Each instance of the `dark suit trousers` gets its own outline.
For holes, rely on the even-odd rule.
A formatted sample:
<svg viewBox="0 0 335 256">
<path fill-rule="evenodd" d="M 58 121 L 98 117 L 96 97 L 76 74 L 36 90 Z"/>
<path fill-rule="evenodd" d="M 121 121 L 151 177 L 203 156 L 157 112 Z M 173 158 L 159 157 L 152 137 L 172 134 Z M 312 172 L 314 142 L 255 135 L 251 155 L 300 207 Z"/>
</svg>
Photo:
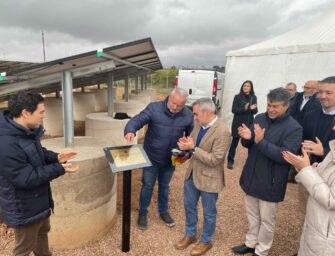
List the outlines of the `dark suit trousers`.
<svg viewBox="0 0 335 256">
<path fill-rule="evenodd" d="M 48 240 L 48 233 L 50 230 L 50 222 L 49 218 L 18 228 L 14 228 L 15 236 L 15 245 L 13 251 L 13 255 L 18 256 L 28 256 L 32 252 L 38 256 L 48 256 L 52 255 L 49 249 Z"/>
</svg>

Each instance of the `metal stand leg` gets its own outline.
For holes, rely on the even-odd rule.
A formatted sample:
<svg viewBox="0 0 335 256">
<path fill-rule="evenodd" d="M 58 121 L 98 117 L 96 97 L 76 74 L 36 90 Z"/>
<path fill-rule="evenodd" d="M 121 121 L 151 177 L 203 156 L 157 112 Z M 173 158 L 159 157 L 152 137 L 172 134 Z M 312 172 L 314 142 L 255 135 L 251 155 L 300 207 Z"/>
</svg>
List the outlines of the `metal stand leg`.
<svg viewBox="0 0 335 256">
<path fill-rule="evenodd" d="M 130 230 L 131 210 L 131 171 L 126 171 L 124 172 L 123 173 L 123 197 L 122 226 L 122 251 L 127 253 L 130 249 Z"/>
</svg>

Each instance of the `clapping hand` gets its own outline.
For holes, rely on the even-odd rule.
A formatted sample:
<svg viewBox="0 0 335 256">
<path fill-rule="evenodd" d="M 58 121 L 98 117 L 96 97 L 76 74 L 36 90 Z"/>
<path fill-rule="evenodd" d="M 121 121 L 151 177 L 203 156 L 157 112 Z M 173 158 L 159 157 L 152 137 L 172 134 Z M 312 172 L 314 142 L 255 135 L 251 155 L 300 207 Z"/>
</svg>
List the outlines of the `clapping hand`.
<svg viewBox="0 0 335 256">
<path fill-rule="evenodd" d="M 254 124 L 254 129 L 255 137 L 254 139 L 256 144 L 260 142 L 260 141 L 264 139 L 265 132 L 265 128 L 260 128 L 262 127 L 258 124 Z"/>
<path fill-rule="evenodd" d="M 195 146 L 194 141 L 192 137 L 182 137 L 182 139 L 181 137 L 177 143 L 178 147 L 182 150 L 190 150 L 195 148 Z"/>
<path fill-rule="evenodd" d="M 63 167 L 66 173 L 74 173 L 78 171 L 79 170 L 79 166 L 75 165 L 73 165 L 70 163 L 65 163 L 67 164 L 62 164 Z"/>
<path fill-rule="evenodd" d="M 304 150 L 308 153 L 318 156 L 322 156 L 324 155 L 324 151 L 322 143 L 319 139 L 320 138 L 316 137 L 316 142 L 310 141 L 311 140 L 306 140 L 302 143 Z"/>
<path fill-rule="evenodd" d="M 308 154 L 305 150 L 303 146 L 302 149 L 302 151 L 303 155 L 301 156 L 296 155 L 288 151 L 283 151 L 282 154 L 284 159 L 289 163 L 294 166 L 297 171 L 299 171 L 305 167 L 310 166 L 310 162 Z"/>
<path fill-rule="evenodd" d="M 67 161 L 72 159 L 76 157 L 77 154 L 78 153 L 72 150 L 70 150 L 68 151 L 59 153 L 58 156 L 58 160 L 61 165 L 62 163 L 63 169 L 64 167 L 65 172 L 69 173 L 73 173 L 78 171 L 79 170 L 79 166 L 75 166 L 71 164 L 73 163 L 66 163 Z"/>
<path fill-rule="evenodd" d="M 58 154 L 58 159 L 59 163 L 63 164 L 64 163 L 76 157 L 77 154 L 78 153 L 72 150 L 69 151 L 63 152 L 62 152 Z"/>
<path fill-rule="evenodd" d="M 249 128 L 243 123 L 239 128 L 238 126 L 238 132 L 239 136 L 243 139 L 250 140 L 251 138 L 251 132 Z"/>
</svg>

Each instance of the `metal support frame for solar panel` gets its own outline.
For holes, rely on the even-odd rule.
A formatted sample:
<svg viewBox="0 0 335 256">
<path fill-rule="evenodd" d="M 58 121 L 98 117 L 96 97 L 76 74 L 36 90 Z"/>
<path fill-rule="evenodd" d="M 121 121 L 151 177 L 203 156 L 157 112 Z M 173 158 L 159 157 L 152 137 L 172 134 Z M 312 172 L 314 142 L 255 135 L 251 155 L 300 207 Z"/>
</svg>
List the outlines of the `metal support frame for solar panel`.
<svg viewBox="0 0 335 256">
<path fill-rule="evenodd" d="M 62 83 L 64 88 L 76 88 L 96 83 L 107 83 L 111 84 L 109 74 L 112 72 L 113 81 L 124 79 L 129 80 L 129 76 L 142 76 L 146 74 L 154 72 L 156 70 L 163 68 L 158 55 L 153 45 L 151 38 L 143 39 L 123 44 L 102 49 L 103 54 L 102 58 L 97 56 L 97 51 L 93 51 L 85 53 L 38 64 L 28 63 L 13 63 L 0 72 L 6 72 L 6 77 L 0 82 L 0 100 L 8 99 L 9 96 L 23 90 L 28 90 L 40 93 L 48 93 L 52 91 L 59 91 Z M 69 130 L 74 128 L 69 124 L 71 117 L 64 117 L 64 126 L 65 144 L 70 146 L 73 140 L 73 136 Z M 71 97 L 64 96 L 64 98 L 69 98 L 63 106 L 68 111 L 73 111 L 72 106 L 73 102 Z M 127 102 L 129 95 L 127 91 L 125 97 Z M 107 111 L 111 115 L 112 107 Z M 109 95 L 108 97 L 110 105 L 112 102 Z M 66 73 L 66 80 L 62 79 L 65 75 Z M 72 93 L 68 90 L 65 94 Z"/>
<path fill-rule="evenodd" d="M 108 85 L 107 93 L 108 97 L 108 105 L 107 103 L 108 111 L 108 116 L 109 116 L 113 117 L 114 109 L 114 101 L 113 96 L 114 98 L 113 91 L 113 84 L 114 80 L 113 76 L 113 72 L 109 72 L 108 75 L 107 85 Z"/>
<path fill-rule="evenodd" d="M 64 71 L 62 74 L 62 86 L 63 96 L 62 101 L 63 105 L 63 109 L 64 131 L 64 137 L 65 147 L 70 147 L 73 145 L 74 135 L 73 114 L 73 96 L 72 89 L 73 91 L 72 79 L 72 75 L 70 71 Z"/>
<path fill-rule="evenodd" d="M 135 79 L 135 93 L 137 96 L 139 92 L 138 88 L 139 90 L 139 76 L 136 76 Z"/>
<path fill-rule="evenodd" d="M 143 39 L 102 49 L 104 53 L 112 56 L 112 58 L 120 60 L 120 62 L 115 61 L 116 66 L 113 72 L 114 81 L 125 79 L 126 76 L 134 76 L 143 71 L 142 67 L 146 69 L 146 73 L 151 73 L 156 70 L 161 69 L 162 67 L 159 57 L 153 45 L 151 38 Z M 79 66 L 77 62 L 88 60 L 95 58 L 95 62 L 97 60 L 96 51 L 89 52 L 69 57 L 38 64 L 28 63 L 30 65 L 24 65 L 21 67 L 4 70 L 0 70 L 1 71 L 8 71 L 6 76 L 19 80 L 20 78 L 25 79 L 32 77 L 41 77 L 46 74 L 49 75 L 53 73 L 62 72 Z M 0 100 L 8 99 L 8 96 L 24 89 L 32 89 L 32 91 L 43 93 L 53 91 L 51 90 L 57 91 L 61 88 L 59 80 L 55 81 L 50 80 L 45 82 L 38 80 L 42 83 L 38 86 L 32 88 L 28 80 L 19 82 L 8 81 L 0 83 Z M 108 71 L 97 74 L 92 74 L 87 77 L 73 78 L 73 87 L 75 88 L 96 82 L 99 83 L 106 83 Z M 97 62 L 103 62 L 107 60 L 101 59 Z M 129 66 L 129 65 L 137 64 L 133 66 Z"/>
</svg>

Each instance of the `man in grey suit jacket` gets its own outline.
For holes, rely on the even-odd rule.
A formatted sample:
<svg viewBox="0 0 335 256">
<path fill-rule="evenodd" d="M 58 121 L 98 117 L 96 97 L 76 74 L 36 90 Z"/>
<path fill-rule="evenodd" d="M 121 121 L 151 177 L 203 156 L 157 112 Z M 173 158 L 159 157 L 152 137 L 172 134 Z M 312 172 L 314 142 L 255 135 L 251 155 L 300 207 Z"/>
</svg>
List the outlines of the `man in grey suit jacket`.
<svg viewBox="0 0 335 256">
<path fill-rule="evenodd" d="M 215 106 L 210 98 L 202 98 L 193 103 L 193 112 L 196 123 L 190 137 L 184 137 L 179 140 L 178 145 L 181 150 L 190 150 L 192 156 L 189 165 L 185 178 L 184 189 L 184 204 L 186 216 L 185 231 L 185 236 L 175 244 L 175 248 L 179 250 L 183 250 L 196 241 L 196 230 L 198 217 L 197 210 L 198 201 L 201 196 L 204 216 L 202 234 L 199 243 L 192 248 L 191 255 L 204 255 L 212 246 L 211 241 L 215 231 L 217 210 L 216 205 L 218 194 L 224 187 L 224 164 L 225 156 L 230 144 L 230 134 L 227 127 L 223 123 L 215 114 Z"/>
</svg>

